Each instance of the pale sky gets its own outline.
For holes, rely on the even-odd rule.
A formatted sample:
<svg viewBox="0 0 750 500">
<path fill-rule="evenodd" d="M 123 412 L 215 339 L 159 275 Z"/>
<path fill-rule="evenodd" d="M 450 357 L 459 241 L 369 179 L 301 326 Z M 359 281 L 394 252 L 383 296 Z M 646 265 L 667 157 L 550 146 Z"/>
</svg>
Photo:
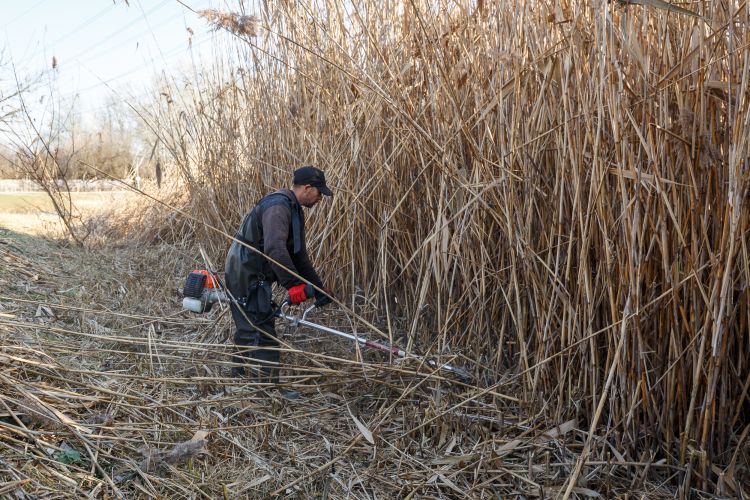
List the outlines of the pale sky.
<svg viewBox="0 0 750 500">
<path fill-rule="evenodd" d="M 0 59 L 5 65 L 1 91 L 8 91 L 8 63 L 12 61 L 20 77 L 45 72 L 44 83 L 30 99 L 40 106 L 41 95 L 52 96 L 61 102 L 74 104 L 86 116 L 106 108 L 112 93 L 108 85 L 116 90 L 120 97 L 145 95 L 159 72 L 169 72 L 188 65 L 191 59 L 209 57 L 217 48 L 221 35 L 211 31 L 206 22 L 176 0 L 129 0 L 129 6 L 122 0 L 20 0 L 0 0 Z M 196 11 L 208 8 L 231 10 L 237 3 L 218 0 L 181 0 Z M 52 69 L 54 56 L 57 69 Z M 192 54 L 189 48 L 192 40 Z"/>
</svg>

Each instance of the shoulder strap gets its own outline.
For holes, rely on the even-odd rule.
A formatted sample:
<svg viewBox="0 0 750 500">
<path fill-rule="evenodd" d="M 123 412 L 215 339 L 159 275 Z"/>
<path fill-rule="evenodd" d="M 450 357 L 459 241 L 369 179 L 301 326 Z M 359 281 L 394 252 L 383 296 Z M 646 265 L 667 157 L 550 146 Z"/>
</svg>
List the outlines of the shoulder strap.
<svg viewBox="0 0 750 500">
<path fill-rule="evenodd" d="M 250 221 L 244 220 L 235 238 L 241 242 L 259 249 L 263 251 L 263 236 L 262 223 L 263 213 L 270 207 L 281 204 L 287 204 L 290 209 L 294 244 L 293 252 L 298 253 L 301 249 L 301 223 L 297 205 L 282 192 L 274 192 L 264 197 L 248 215 Z M 243 234 L 243 230 L 249 221 L 250 227 L 249 239 L 245 238 Z"/>
<path fill-rule="evenodd" d="M 292 252 L 295 254 L 299 253 L 302 249 L 302 224 L 300 207 L 296 200 L 292 200 L 284 192 L 278 191 L 267 196 L 263 201 L 265 203 L 261 210 L 265 210 L 270 207 L 279 204 L 286 203 L 290 211 L 293 241 L 293 248 Z M 262 211 L 260 216 L 262 219 Z"/>
</svg>

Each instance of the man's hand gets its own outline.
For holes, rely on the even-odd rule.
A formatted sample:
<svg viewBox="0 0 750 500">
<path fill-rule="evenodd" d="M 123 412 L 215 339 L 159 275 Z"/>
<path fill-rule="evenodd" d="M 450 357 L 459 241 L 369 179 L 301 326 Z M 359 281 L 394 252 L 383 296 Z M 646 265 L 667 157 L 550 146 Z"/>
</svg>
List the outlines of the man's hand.
<svg viewBox="0 0 750 500">
<path fill-rule="evenodd" d="M 313 289 L 311 285 L 299 284 L 293 286 L 288 289 L 290 302 L 294 305 L 299 304 L 303 302 L 314 295 Z"/>
<path fill-rule="evenodd" d="M 332 290 L 328 288 L 324 288 L 323 293 L 316 291 L 315 294 L 316 299 L 315 306 L 319 308 L 324 306 L 332 302 L 334 296 Z"/>
</svg>

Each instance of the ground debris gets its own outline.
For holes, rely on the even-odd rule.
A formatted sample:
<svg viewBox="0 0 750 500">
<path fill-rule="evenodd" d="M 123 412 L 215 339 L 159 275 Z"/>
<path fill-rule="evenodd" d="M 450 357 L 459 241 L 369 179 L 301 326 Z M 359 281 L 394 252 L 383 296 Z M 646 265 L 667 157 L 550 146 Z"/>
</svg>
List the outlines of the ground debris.
<svg viewBox="0 0 750 500">
<path fill-rule="evenodd" d="M 144 472 L 165 472 L 168 466 L 176 466 L 185 462 L 201 453 L 205 452 L 205 447 L 207 440 L 208 432 L 204 431 L 198 431 L 190 440 L 177 444 L 168 451 L 153 449 L 142 450 L 145 457 L 138 465 L 139 469 Z"/>
<path fill-rule="evenodd" d="M 173 491 L 190 491 L 196 483 L 210 497 L 288 495 L 369 498 L 464 496 L 478 498 L 501 495 L 546 497 L 561 488 L 573 468 L 586 435 L 574 417 L 551 423 L 546 414 L 529 412 L 517 399 L 499 396 L 516 393 L 514 385 L 500 385 L 491 393 L 480 387 L 430 379 L 416 367 L 389 364 L 379 353 L 364 351 L 355 363 L 350 346 L 301 331 L 286 331 L 288 369 L 284 380 L 303 393 L 304 399 L 289 404 L 268 386 L 228 378 L 230 346 L 221 343 L 231 326 L 219 310 L 204 319 L 179 315 L 179 303 L 171 301 L 174 276 L 179 274 L 181 253 L 166 245 L 145 254 L 135 249 L 99 249 L 100 258 L 92 260 L 73 247 L 59 252 L 59 269 L 75 268 L 77 272 L 50 272 L 50 282 L 39 282 L 33 294 L 17 288 L 4 303 L 0 323 L 0 427 L 10 431 L 0 441 L 0 480 L 15 487 L 8 494 L 33 496 L 74 491 L 90 494 L 169 496 Z M 659 486 L 666 469 L 609 454 L 610 444 L 603 438 L 597 441 L 575 495 L 579 497 L 610 497 L 640 489 L 649 492 L 649 498 L 670 498 L 674 493 Z M 43 466 L 28 468 L 30 443 L 42 450 L 40 459 L 57 458 Z M 320 320 L 335 325 L 345 321 L 329 311 Z M 135 266 L 150 270 L 141 283 L 131 272 Z M 77 289 L 76 303 L 57 291 Z M 122 282 L 140 294 L 121 293 Z M 294 349 L 315 342 L 315 349 Z M 735 486 L 728 476 L 726 489 Z"/>
</svg>

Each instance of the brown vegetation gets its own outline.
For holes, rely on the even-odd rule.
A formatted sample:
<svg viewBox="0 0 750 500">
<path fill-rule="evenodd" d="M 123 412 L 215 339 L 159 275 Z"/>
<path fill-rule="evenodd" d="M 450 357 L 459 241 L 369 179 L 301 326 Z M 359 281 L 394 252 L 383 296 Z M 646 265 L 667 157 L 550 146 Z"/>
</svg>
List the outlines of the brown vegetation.
<svg viewBox="0 0 750 500">
<path fill-rule="evenodd" d="M 81 420 L 111 405 L 121 413 L 100 444 L 117 468 L 96 474 L 102 488 L 124 470 L 141 478 L 122 487 L 182 493 L 195 477 L 191 468 L 174 468 L 184 447 L 192 458 L 204 445 L 195 433 L 211 426 L 203 487 L 209 497 L 241 470 L 253 476 L 235 489 L 261 495 L 382 497 L 536 495 L 616 496 L 643 489 L 651 496 L 740 495 L 748 479 L 750 418 L 749 173 L 750 169 L 750 8 L 745 1 L 703 2 L 700 17 L 626 2 L 437 2 L 388 0 L 311 8 L 297 1 L 266 5 L 251 31 L 238 33 L 238 49 L 192 85 L 166 86 L 142 115 L 170 160 L 170 181 L 179 185 L 171 202 L 181 213 L 155 205 L 133 215 L 130 243 L 208 249 L 210 260 L 220 263 L 239 220 L 261 195 L 287 182 L 294 167 L 311 163 L 324 168 L 336 194 L 308 217 L 314 259 L 350 314 L 331 314 L 327 321 L 363 331 L 367 319 L 388 341 L 472 368 L 475 385 L 448 384 L 412 361 L 395 366 L 377 355 L 348 351 L 340 343 L 296 337 L 286 347 L 294 362 L 294 379 L 309 398 L 302 408 L 283 406 L 257 388 L 216 395 L 228 383 L 220 375 L 228 323 L 177 322 L 158 331 L 142 325 L 167 324 L 167 312 L 139 320 L 139 335 L 114 334 L 133 327 L 133 318 L 112 320 L 111 331 L 52 331 L 17 348 L 25 361 L 6 378 L 65 381 L 72 392 L 97 379 L 96 398 L 72 423 L 58 417 L 60 395 L 35 382 L 34 391 L 2 381 L 9 407 L 53 420 L 90 447 L 93 438 L 80 437 Z M 101 365 L 75 370 L 75 349 L 61 347 L 64 363 L 43 358 L 61 335 L 78 339 L 82 353 L 108 339 L 114 370 L 135 371 L 133 376 L 105 374 Z M 226 29 L 248 21 L 224 12 L 207 18 Z M 161 256 L 152 265 L 162 273 L 179 276 L 179 265 Z M 61 431 L 37 421 L 41 434 L 24 433 L 25 440 Z M 5 321 L 0 331 L 25 332 L 25 326 Z M 169 294 L 154 283 L 146 297 Z M 113 403 L 111 381 L 125 396 Z M 170 470 L 171 480 L 154 479 L 160 469 Z M 17 481 L 32 480 L 24 471 L 13 470 Z M 137 459 L 135 440 L 149 445 Z M 128 460 L 114 446 L 125 442 Z"/>
<path fill-rule="evenodd" d="M 290 3 L 260 12 L 261 35 L 238 49 L 250 64 L 197 93 L 154 110 L 151 120 L 170 130 L 162 136 L 192 195 L 189 211 L 230 234 L 241 216 L 264 192 L 286 182 L 293 167 L 309 162 L 327 169 L 337 195 L 312 219 L 318 260 L 338 290 L 367 297 L 386 320 L 386 336 L 405 329 L 407 345 L 427 346 L 435 353 L 456 352 L 475 363 L 476 374 L 487 383 L 504 383 L 503 373 L 513 373 L 522 383 L 521 399 L 558 421 L 579 417 L 591 431 L 580 460 L 599 453 L 605 441 L 633 460 L 659 457 L 686 469 L 681 480 L 706 487 L 717 478 L 712 462 L 734 467 L 744 448 L 749 407 L 748 206 L 748 6 L 741 2 L 710 2 L 704 21 L 658 9 L 596 2 L 510 2 L 446 3 L 393 1 L 314 10 Z M 221 256 L 227 242 L 198 224 L 193 230 Z"/>
<path fill-rule="evenodd" d="M 563 489 L 585 433 L 574 419 L 554 424 L 544 413 L 528 414 L 526 404 L 513 396 L 519 385 L 511 382 L 499 389 L 466 385 L 443 379 L 414 359 L 393 363 L 376 351 L 357 351 L 349 344 L 289 326 L 282 329 L 287 368 L 285 380 L 304 393 L 304 398 L 291 404 L 263 385 L 229 378 L 228 318 L 219 311 L 202 318 L 175 313 L 180 305 L 177 276 L 185 265 L 184 245 L 151 245 L 146 253 L 138 246 L 80 249 L 25 239 L 0 231 L 0 345 L 0 493 L 18 497 L 52 495 L 58 498 L 97 497 L 179 497 L 199 494 L 208 498 L 265 498 L 273 495 L 295 498 L 404 498 L 445 497 L 494 498 L 499 495 L 551 497 Z M 675 489 L 668 483 L 681 469 L 670 464 L 631 461 L 615 452 L 589 463 L 574 495 L 613 497 L 644 490 L 652 498 L 671 498 Z M 332 309 L 313 318 L 326 324 L 366 332 L 364 327 Z"/>
</svg>

